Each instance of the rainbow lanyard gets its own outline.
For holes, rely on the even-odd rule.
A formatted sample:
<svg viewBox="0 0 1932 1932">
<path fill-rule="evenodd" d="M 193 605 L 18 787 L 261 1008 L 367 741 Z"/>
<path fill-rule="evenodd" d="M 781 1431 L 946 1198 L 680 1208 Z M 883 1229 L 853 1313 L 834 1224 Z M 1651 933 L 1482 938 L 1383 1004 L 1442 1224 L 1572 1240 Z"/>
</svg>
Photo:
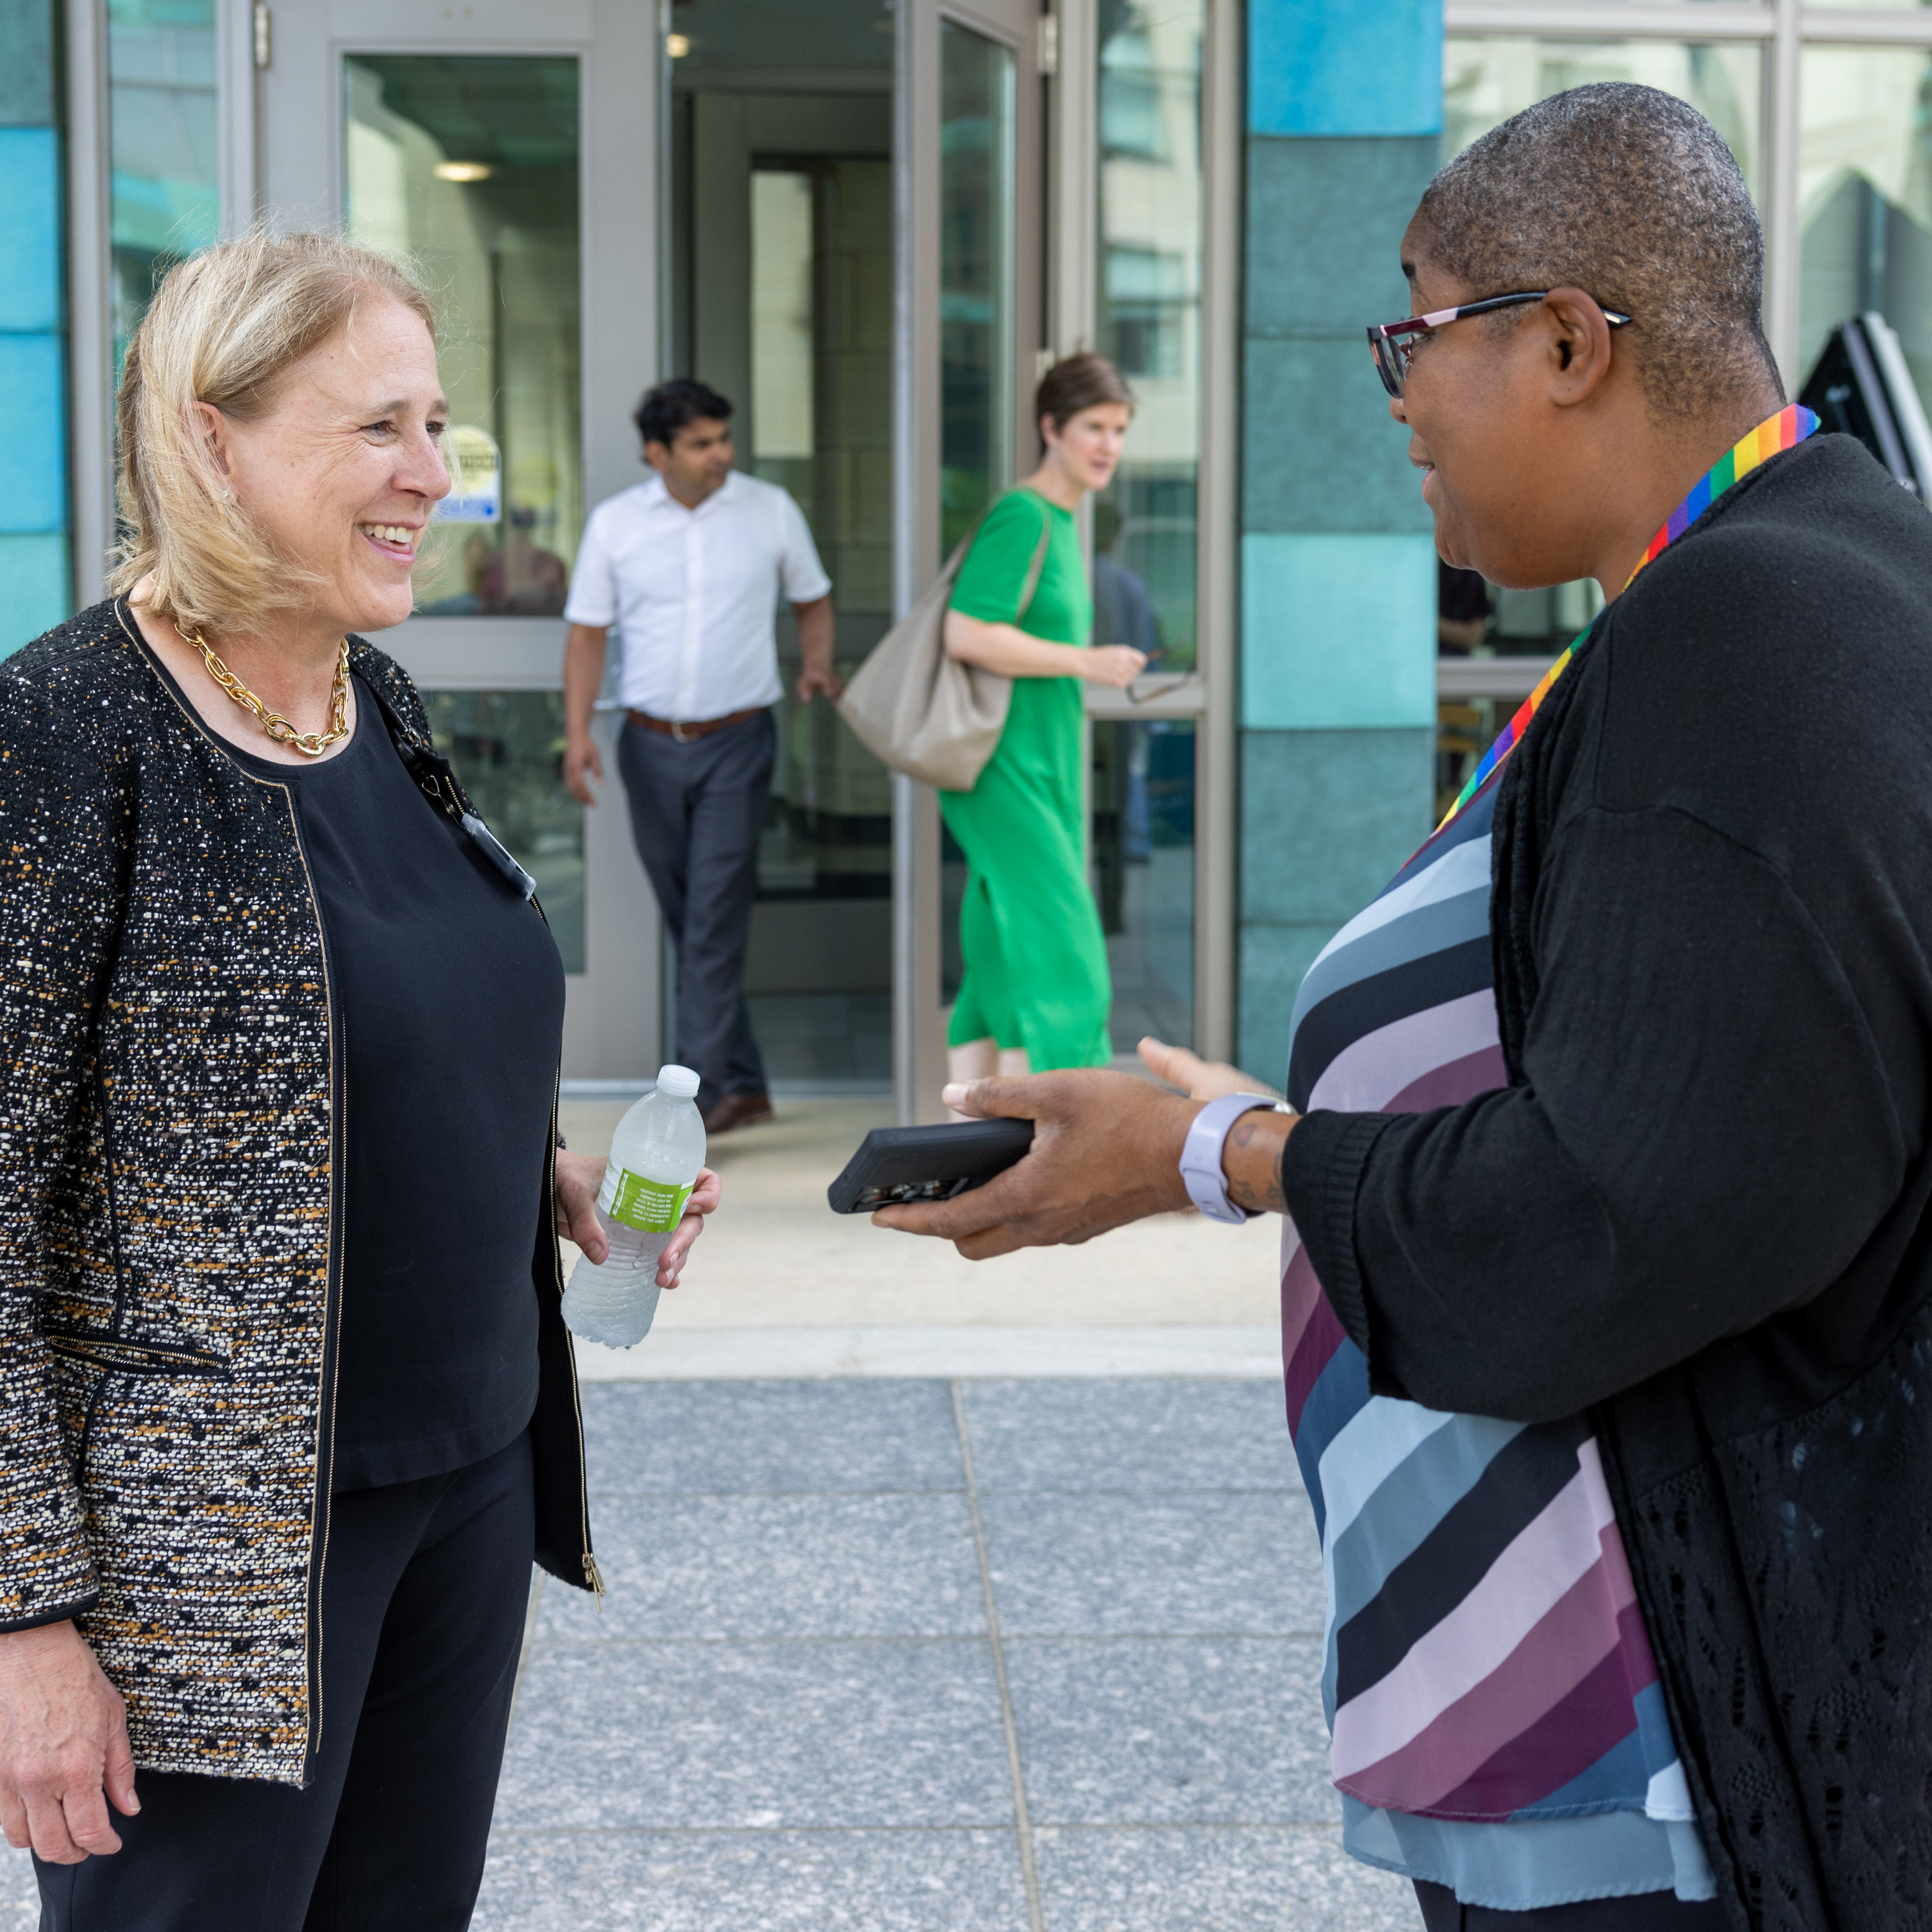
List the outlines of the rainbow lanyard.
<svg viewBox="0 0 1932 1932">
<path fill-rule="evenodd" d="M 1726 490 L 1776 453 L 1793 447 L 1813 434 L 1819 427 L 1819 418 L 1801 405 L 1792 404 L 1749 431 L 1693 488 L 1657 532 L 1623 587 L 1626 590 L 1644 568 L 1684 534 Z M 1588 633 L 1587 627 L 1558 658 L 1484 755 L 1437 829 L 1438 833 L 1450 824 L 1509 755 Z"/>
</svg>

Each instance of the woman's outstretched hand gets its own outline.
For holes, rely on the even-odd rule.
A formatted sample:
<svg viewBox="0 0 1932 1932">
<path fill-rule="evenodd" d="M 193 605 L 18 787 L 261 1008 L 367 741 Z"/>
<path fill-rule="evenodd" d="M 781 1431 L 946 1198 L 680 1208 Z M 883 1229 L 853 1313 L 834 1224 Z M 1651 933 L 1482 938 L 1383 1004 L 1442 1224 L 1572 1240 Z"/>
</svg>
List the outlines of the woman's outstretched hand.
<svg viewBox="0 0 1932 1932">
<path fill-rule="evenodd" d="M 1140 1058 L 1160 1079 L 1185 1091 L 1185 1099 L 1130 1075 L 1084 1070 L 947 1086 L 945 1103 L 963 1116 L 1032 1118 L 1036 1136 L 1028 1156 L 991 1181 L 950 1202 L 890 1206 L 873 1214 L 874 1225 L 952 1240 L 964 1256 L 976 1261 L 1032 1246 L 1076 1244 L 1150 1214 L 1192 1208 L 1178 1166 L 1188 1127 L 1202 1103 L 1226 1094 L 1274 1091 L 1234 1068 L 1148 1037 L 1140 1042 Z M 1283 1212 L 1280 1153 L 1294 1124 L 1293 1117 L 1262 1111 L 1234 1124 L 1223 1150 L 1231 1197 L 1253 1210 Z"/>
<path fill-rule="evenodd" d="M 601 1263 L 608 1254 L 609 1244 L 596 1210 L 596 1202 L 608 1162 L 561 1149 L 556 1154 L 556 1206 L 559 1233 L 578 1246 L 594 1263 Z M 693 1244 L 702 1232 L 705 1217 L 718 1208 L 722 1186 L 716 1172 L 704 1168 L 699 1172 L 680 1227 L 661 1255 L 656 1279 L 660 1288 L 674 1289 Z"/>
<path fill-rule="evenodd" d="M 987 1078 L 945 1088 L 945 1104 L 965 1116 L 1029 1118 L 1036 1124 L 1033 1146 L 1024 1158 L 988 1183 L 951 1202 L 887 1207 L 873 1215 L 874 1225 L 951 1240 L 967 1258 L 978 1260 L 1030 1246 L 1078 1243 L 1149 1214 L 1186 1209 L 1191 1204 L 1178 1172 L 1178 1156 L 1197 1106 L 1134 1076 L 1096 1070 L 1074 1070 L 1016 1078 Z"/>
<path fill-rule="evenodd" d="M 128 1817 L 140 1811 L 123 1699 L 104 1676 L 92 1651 L 70 1620 L 0 1634 L 0 1830 L 16 1850 L 28 1847 L 49 1863 L 68 1864 L 120 1850 L 122 1841 L 111 1823 L 107 1803 Z"/>
</svg>

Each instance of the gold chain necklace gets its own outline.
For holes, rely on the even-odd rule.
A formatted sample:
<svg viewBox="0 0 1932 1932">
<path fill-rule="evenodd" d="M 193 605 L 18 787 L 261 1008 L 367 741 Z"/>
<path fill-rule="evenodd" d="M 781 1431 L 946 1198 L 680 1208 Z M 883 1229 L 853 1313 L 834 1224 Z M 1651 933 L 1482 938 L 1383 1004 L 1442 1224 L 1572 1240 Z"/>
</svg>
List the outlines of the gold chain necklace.
<svg viewBox="0 0 1932 1932">
<path fill-rule="evenodd" d="M 347 710 L 350 684 L 350 646 L 346 635 L 341 642 L 332 688 L 332 725 L 326 732 L 301 734 L 290 721 L 268 709 L 257 696 L 245 686 L 215 654 L 200 632 L 187 632 L 176 625 L 177 634 L 200 652 L 209 675 L 236 704 L 254 715 L 269 737 L 310 758 L 317 758 L 350 735 Z"/>
</svg>

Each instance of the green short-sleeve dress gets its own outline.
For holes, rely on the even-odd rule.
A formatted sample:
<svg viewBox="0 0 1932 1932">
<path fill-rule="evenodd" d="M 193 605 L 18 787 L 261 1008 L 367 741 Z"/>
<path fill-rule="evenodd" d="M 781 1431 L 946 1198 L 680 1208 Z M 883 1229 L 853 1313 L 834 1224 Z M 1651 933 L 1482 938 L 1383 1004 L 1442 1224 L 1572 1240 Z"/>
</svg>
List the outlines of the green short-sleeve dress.
<svg viewBox="0 0 1932 1932">
<path fill-rule="evenodd" d="M 964 974 L 948 1033 L 954 1046 L 991 1036 L 1002 1049 L 1025 1048 L 1033 1070 L 1108 1064 L 1111 982 L 1097 910 L 1085 875 L 1081 758 L 1083 707 L 1081 680 L 1071 676 L 1015 678 L 1010 710 L 997 748 L 970 792 L 940 792 L 946 825 L 965 854 L 970 870 L 959 926 Z M 1016 488 L 1001 498 L 983 520 L 956 581 L 951 608 L 982 621 L 1011 623 L 1042 640 L 1086 647 L 1094 614 L 1073 516 L 1033 491 Z M 1044 521 L 1051 526 L 1046 553 L 1032 602 L 1022 612 L 1021 598 Z"/>
</svg>

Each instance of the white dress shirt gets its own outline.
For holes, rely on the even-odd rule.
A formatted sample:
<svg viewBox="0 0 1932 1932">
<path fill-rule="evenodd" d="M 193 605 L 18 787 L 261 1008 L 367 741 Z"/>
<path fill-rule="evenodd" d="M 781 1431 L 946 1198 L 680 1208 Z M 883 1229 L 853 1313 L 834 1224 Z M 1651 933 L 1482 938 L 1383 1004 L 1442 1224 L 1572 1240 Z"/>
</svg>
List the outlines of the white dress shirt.
<svg viewBox="0 0 1932 1932">
<path fill-rule="evenodd" d="M 599 504 L 590 517 L 577 557 L 565 615 L 571 623 L 617 628 L 623 649 L 619 689 L 623 705 L 667 720 L 693 723 L 771 704 L 782 698 L 773 625 L 779 594 L 794 604 L 814 602 L 831 590 L 802 512 L 785 490 L 736 471 L 694 511 L 682 506 L 657 476 Z"/>
</svg>

